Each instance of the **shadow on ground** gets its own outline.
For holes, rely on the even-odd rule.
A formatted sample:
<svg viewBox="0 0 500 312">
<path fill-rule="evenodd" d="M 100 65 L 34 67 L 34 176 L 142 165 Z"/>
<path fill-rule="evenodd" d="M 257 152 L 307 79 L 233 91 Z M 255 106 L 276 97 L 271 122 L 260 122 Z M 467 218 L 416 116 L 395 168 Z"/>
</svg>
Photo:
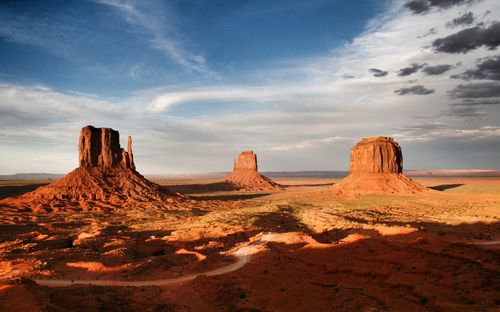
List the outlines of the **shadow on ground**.
<svg viewBox="0 0 500 312">
<path fill-rule="evenodd" d="M 270 193 L 259 193 L 255 194 L 232 194 L 222 195 L 204 196 L 192 195 L 191 197 L 198 200 L 213 200 L 230 201 L 245 200 L 257 198 L 266 196 L 272 194 Z"/>
<path fill-rule="evenodd" d="M 456 188 L 465 185 L 463 184 L 441 184 L 443 185 L 438 185 L 430 187 L 428 188 L 439 191 L 444 191 L 448 189 Z"/>
<path fill-rule="evenodd" d="M 269 242 L 268 247 L 255 255 L 251 262 L 239 270 L 225 275 L 200 277 L 190 282 L 169 287 L 111 287 L 75 286 L 59 288 L 41 287 L 27 279 L 9 283 L 8 287 L 0 288 L 0 310 L 83 311 L 175 311 L 180 310 L 203 311 L 387 311 L 493 311 L 499 309 L 498 287 L 500 283 L 498 249 L 457 242 L 436 237 L 435 230 L 446 233 L 460 233 L 464 236 L 473 237 L 480 233 L 499 234 L 500 223 L 484 223 L 451 225 L 428 222 L 414 224 L 425 227 L 429 231 L 373 237 L 345 243 L 319 246 L 298 241 L 282 242 Z M 110 234 L 124 235 L 134 238 L 134 243 L 128 247 L 136 250 L 134 257 L 152 260 L 147 265 L 157 269 L 153 264 L 170 266 L 183 265 L 176 260 L 189 259 L 189 255 L 178 255 L 172 258 L 173 251 L 181 247 L 192 251 L 196 246 L 208 243 L 208 239 L 189 241 L 171 241 L 167 244 L 159 240 L 146 241 L 147 237 L 165 235 L 169 232 L 119 232 L 120 228 L 109 228 Z M 283 206 L 280 211 L 261 215 L 255 223 L 263 231 L 284 232 L 288 230 L 300 230 L 302 225 L 292 214 L 294 208 Z M 237 232 L 210 239 L 225 246 L 199 250 L 199 252 L 214 255 L 246 241 L 258 232 L 252 231 Z M 82 255 L 88 249 L 97 247 L 89 245 L 77 248 Z M 220 256 L 221 263 L 227 263 L 229 256 Z M 276 226 L 284 223 L 286 228 L 281 229 Z M 354 228 L 340 230 L 360 231 Z"/>
<path fill-rule="evenodd" d="M 198 184 L 190 184 L 168 185 L 162 185 L 162 188 L 172 191 L 185 194 L 200 194 L 213 192 L 228 191 L 233 191 L 238 189 L 225 182 L 214 182 L 216 183 Z"/>
<path fill-rule="evenodd" d="M 26 185 L 4 186 L 0 186 L 0 199 L 3 199 L 9 197 L 19 196 L 29 192 L 33 191 L 39 187 L 50 184 L 48 183 L 43 183 L 41 184 L 30 184 Z"/>
<path fill-rule="evenodd" d="M 307 184 L 280 184 L 287 188 L 294 187 L 312 187 L 327 186 L 331 186 L 335 183 L 333 182 L 329 182 L 331 183 L 319 183 L 313 184 L 315 183 Z"/>
</svg>

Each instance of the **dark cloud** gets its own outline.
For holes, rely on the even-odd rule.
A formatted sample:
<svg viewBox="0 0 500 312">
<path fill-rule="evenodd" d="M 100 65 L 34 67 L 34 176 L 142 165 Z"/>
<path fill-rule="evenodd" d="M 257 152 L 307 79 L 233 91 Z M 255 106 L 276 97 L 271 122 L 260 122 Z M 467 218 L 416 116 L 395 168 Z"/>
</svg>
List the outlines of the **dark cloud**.
<svg viewBox="0 0 500 312">
<path fill-rule="evenodd" d="M 486 116 L 488 114 L 485 112 L 481 111 L 474 107 L 466 106 L 462 106 L 460 107 L 453 107 L 448 110 L 445 111 L 441 114 L 444 116 L 454 117 L 469 118 L 478 118 Z"/>
<path fill-rule="evenodd" d="M 459 17 L 455 18 L 450 22 L 449 21 L 446 25 L 447 27 L 451 27 L 467 25 L 471 25 L 474 21 L 475 20 L 474 15 L 472 12 L 469 12 L 464 14 Z"/>
<path fill-rule="evenodd" d="M 431 122 L 429 123 L 418 123 L 406 126 L 405 126 L 393 128 L 391 129 L 402 132 L 418 132 L 432 130 L 442 129 L 446 127 L 447 125 L 443 123 L 437 122 Z"/>
<path fill-rule="evenodd" d="M 428 36 L 433 35 L 438 33 L 436 29 L 434 28 L 432 28 L 428 30 L 428 32 L 423 35 L 419 36 L 416 37 L 418 38 L 423 38 Z"/>
<path fill-rule="evenodd" d="M 436 39 L 432 44 L 434 51 L 448 53 L 465 53 L 471 50 L 484 46 L 491 50 L 494 49 L 500 45 L 500 22 L 495 22 L 488 27 L 484 28 L 478 26 L 462 30 L 456 33 L 443 38 Z"/>
<path fill-rule="evenodd" d="M 351 79 L 355 78 L 355 76 L 348 74 L 344 74 L 343 73 L 342 78 L 347 79 Z"/>
<path fill-rule="evenodd" d="M 487 58 L 480 59 L 480 63 L 474 69 L 470 69 L 460 74 L 452 75 L 451 78 L 468 80 L 472 79 L 476 79 L 493 80 L 500 81 L 500 55 Z"/>
<path fill-rule="evenodd" d="M 428 1 L 424 0 L 411 0 L 413 1 L 408 1 L 404 6 L 416 14 L 423 14 L 428 12 L 430 8 L 429 3 Z"/>
<path fill-rule="evenodd" d="M 435 92 L 435 89 L 429 89 L 421 85 L 414 85 L 416 86 L 402 88 L 394 91 L 394 93 L 398 94 L 399 95 L 426 95 L 431 94 Z"/>
<path fill-rule="evenodd" d="M 448 95 L 453 98 L 462 99 L 480 99 L 482 98 L 487 99 L 491 98 L 500 97 L 500 83 L 496 82 L 485 82 L 481 83 L 473 83 L 464 85 L 460 84 L 452 90 L 448 92 Z"/>
<path fill-rule="evenodd" d="M 453 67 L 452 65 L 444 64 L 442 65 L 426 66 L 422 71 L 427 75 L 439 75 L 449 70 Z"/>
<path fill-rule="evenodd" d="M 455 5 L 461 5 L 459 4 L 470 3 L 474 0 L 413 0 L 406 2 L 404 6 L 410 10 L 415 14 L 425 14 L 431 10 L 434 7 L 441 9 L 445 9 Z"/>
<path fill-rule="evenodd" d="M 370 68 L 369 71 L 370 72 L 372 73 L 374 77 L 383 77 L 387 75 L 388 73 L 388 71 L 384 71 L 376 68 Z"/>
<path fill-rule="evenodd" d="M 466 99 L 462 99 L 461 103 L 456 103 L 452 105 L 463 106 L 468 106 L 487 105 L 499 105 L 500 103 L 500 98 L 485 98 L 473 99 L 470 98 Z"/>
<path fill-rule="evenodd" d="M 425 66 L 427 64 L 420 64 L 414 63 L 407 67 L 403 68 L 399 70 L 398 76 L 407 76 L 417 72 Z"/>
</svg>

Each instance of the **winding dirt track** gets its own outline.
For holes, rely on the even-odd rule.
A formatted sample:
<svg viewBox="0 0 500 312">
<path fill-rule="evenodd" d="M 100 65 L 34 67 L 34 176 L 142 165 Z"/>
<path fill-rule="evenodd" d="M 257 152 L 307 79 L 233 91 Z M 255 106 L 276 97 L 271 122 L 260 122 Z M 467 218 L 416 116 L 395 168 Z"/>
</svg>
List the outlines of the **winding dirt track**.
<svg viewBox="0 0 500 312">
<path fill-rule="evenodd" d="M 190 274 L 175 278 L 162 279 L 156 280 L 131 281 L 115 280 L 79 280 L 57 279 L 35 279 L 34 281 L 41 286 L 54 287 L 65 287 L 73 285 L 113 286 L 131 286 L 135 287 L 150 286 L 166 286 L 185 282 L 193 280 L 200 276 L 215 276 L 224 274 L 239 270 L 249 262 L 251 258 L 251 255 L 257 252 L 259 247 L 270 241 L 273 241 L 273 237 L 272 232 L 261 236 L 260 240 L 256 241 L 249 245 L 242 247 L 235 252 L 234 255 L 237 260 L 236 262 L 210 271 Z M 500 241 L 497 240 L 493 241 L 467 241 L 469 242 L 460 241 L 460 243 L 483 246 L 495 246 L 492 248 L 498 248 Z"/>
<path fill-rule="evenodd" d="M 190 281 L 200 276 L 216 276 L 232 272 L 238 270 L 250 261 L 251 255 L 256 252 L 259 246 L 265 244 L 265 241 L 259 240 L 248 246 L 243 247 L 237 250 L 233 255 L 237 258 L 237 262 L 210 271 L 190 274 L 175 278 L 162 279 L 156 280 L 130 281 L 116 280 L 79 280 L 57 279 L 35 279 L 34 281 L 41 286 L 54 287 L 65 287 L 73 285 L 83 285 L 106 286 L 132 286 L 136 287 L 149 286 L 165 286 Z"/>
</svg>

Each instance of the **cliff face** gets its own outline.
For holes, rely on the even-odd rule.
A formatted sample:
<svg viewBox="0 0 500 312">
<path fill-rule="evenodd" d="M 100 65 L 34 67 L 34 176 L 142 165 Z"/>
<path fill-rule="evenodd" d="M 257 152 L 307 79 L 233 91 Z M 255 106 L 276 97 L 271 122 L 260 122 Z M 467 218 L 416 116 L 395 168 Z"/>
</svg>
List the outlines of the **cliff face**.
<svg viewBox="0 0 500 312">
<path fill-rule="evenodd" d="M 345 178 L 333 186 L 334 192 L 340 195 L 379 194 L 415 194 L 430 191 L 430 190 L 402 174 L 403 168 L 403 158 L 401 148 L 397 142 L 392 138 L 379 136 L 380 137 L 370 137 L 364 138 L 351 149 L 350 160 L 350 174 Z"/>
<path fill-rule="evenodd" d="M 243 151 L 234 162 L 233 172 L 237 172 L 241 171 L 242 172 L 249 171 L 258 172 L 257 158 L 256 154 L 253 153 L 253 151 Z"/>
<path fill-rule="evenodd" d="M 128 151 L 126 151 L 120 147 L 119 138 L 119 132 L 109 128 L 96 128 L 92 126 L 87 126 L 81 129 L 78 146 L 79 158 L 79 167 L 86 167 L 115 168 L 120 167 L 135 170 L 135 165 L 133 160 L 132 147 L 132 139 L 129 135 L 128 142 Z"/>
<path fill-rule="evenodd" d="M 393 138 L 387 137 L 366 137 L 359 142 L 351 149 L 350 160 L 350 173 L 402 173 L 403 165 L 403 159 L 401 149 L 398 143 Z"/>
<path fill-rule="evenodd" d="M 224 178 L 226 182 L 237 188 L 248 190 L 278 190 L 282 188 L 281 186 L 258 172 L 257 157 L 252 151 L 243 151 L 234 162 L 233 172 Z"/>
</svg>

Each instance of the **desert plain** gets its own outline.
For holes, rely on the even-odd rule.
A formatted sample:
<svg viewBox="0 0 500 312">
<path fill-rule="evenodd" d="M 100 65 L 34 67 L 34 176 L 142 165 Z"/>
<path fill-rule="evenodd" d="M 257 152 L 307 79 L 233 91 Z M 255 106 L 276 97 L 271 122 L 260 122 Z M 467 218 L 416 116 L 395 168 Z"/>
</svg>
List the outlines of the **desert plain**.
<svg viewBox="0 0 500 312">
<path fill-rule="evenodd" d="M 156 180 L 159 185 L 184 195 L 185 206 L 176 202 L 168 210 L 130 209 L 93 211 L 41 212 L 3 211 L 0 217 L 0 310 L 5 311 L 334 311 L 497 311 L 500 304 L 500 223 L 500 177 L 420 176 L 413 179 L 433 191 L 422 195 L 369 195 L 341 198 L 331 193 L 331 186 L 340 179 L 324 178 L 275 178 L 284 189 L 275 191 L 220 190 L 221 179 L 200 178 Z M 19 181 L 1 181 L 1 198 L 21 194 L 49 181 Z M 238 250 L 250 251 L 243 256 L 238 256 Z M 97 286 L 95 281 L 104 281 L 107 286 Z M 60 285 L 43 283 L 55 279 Z"/>
</svg>

